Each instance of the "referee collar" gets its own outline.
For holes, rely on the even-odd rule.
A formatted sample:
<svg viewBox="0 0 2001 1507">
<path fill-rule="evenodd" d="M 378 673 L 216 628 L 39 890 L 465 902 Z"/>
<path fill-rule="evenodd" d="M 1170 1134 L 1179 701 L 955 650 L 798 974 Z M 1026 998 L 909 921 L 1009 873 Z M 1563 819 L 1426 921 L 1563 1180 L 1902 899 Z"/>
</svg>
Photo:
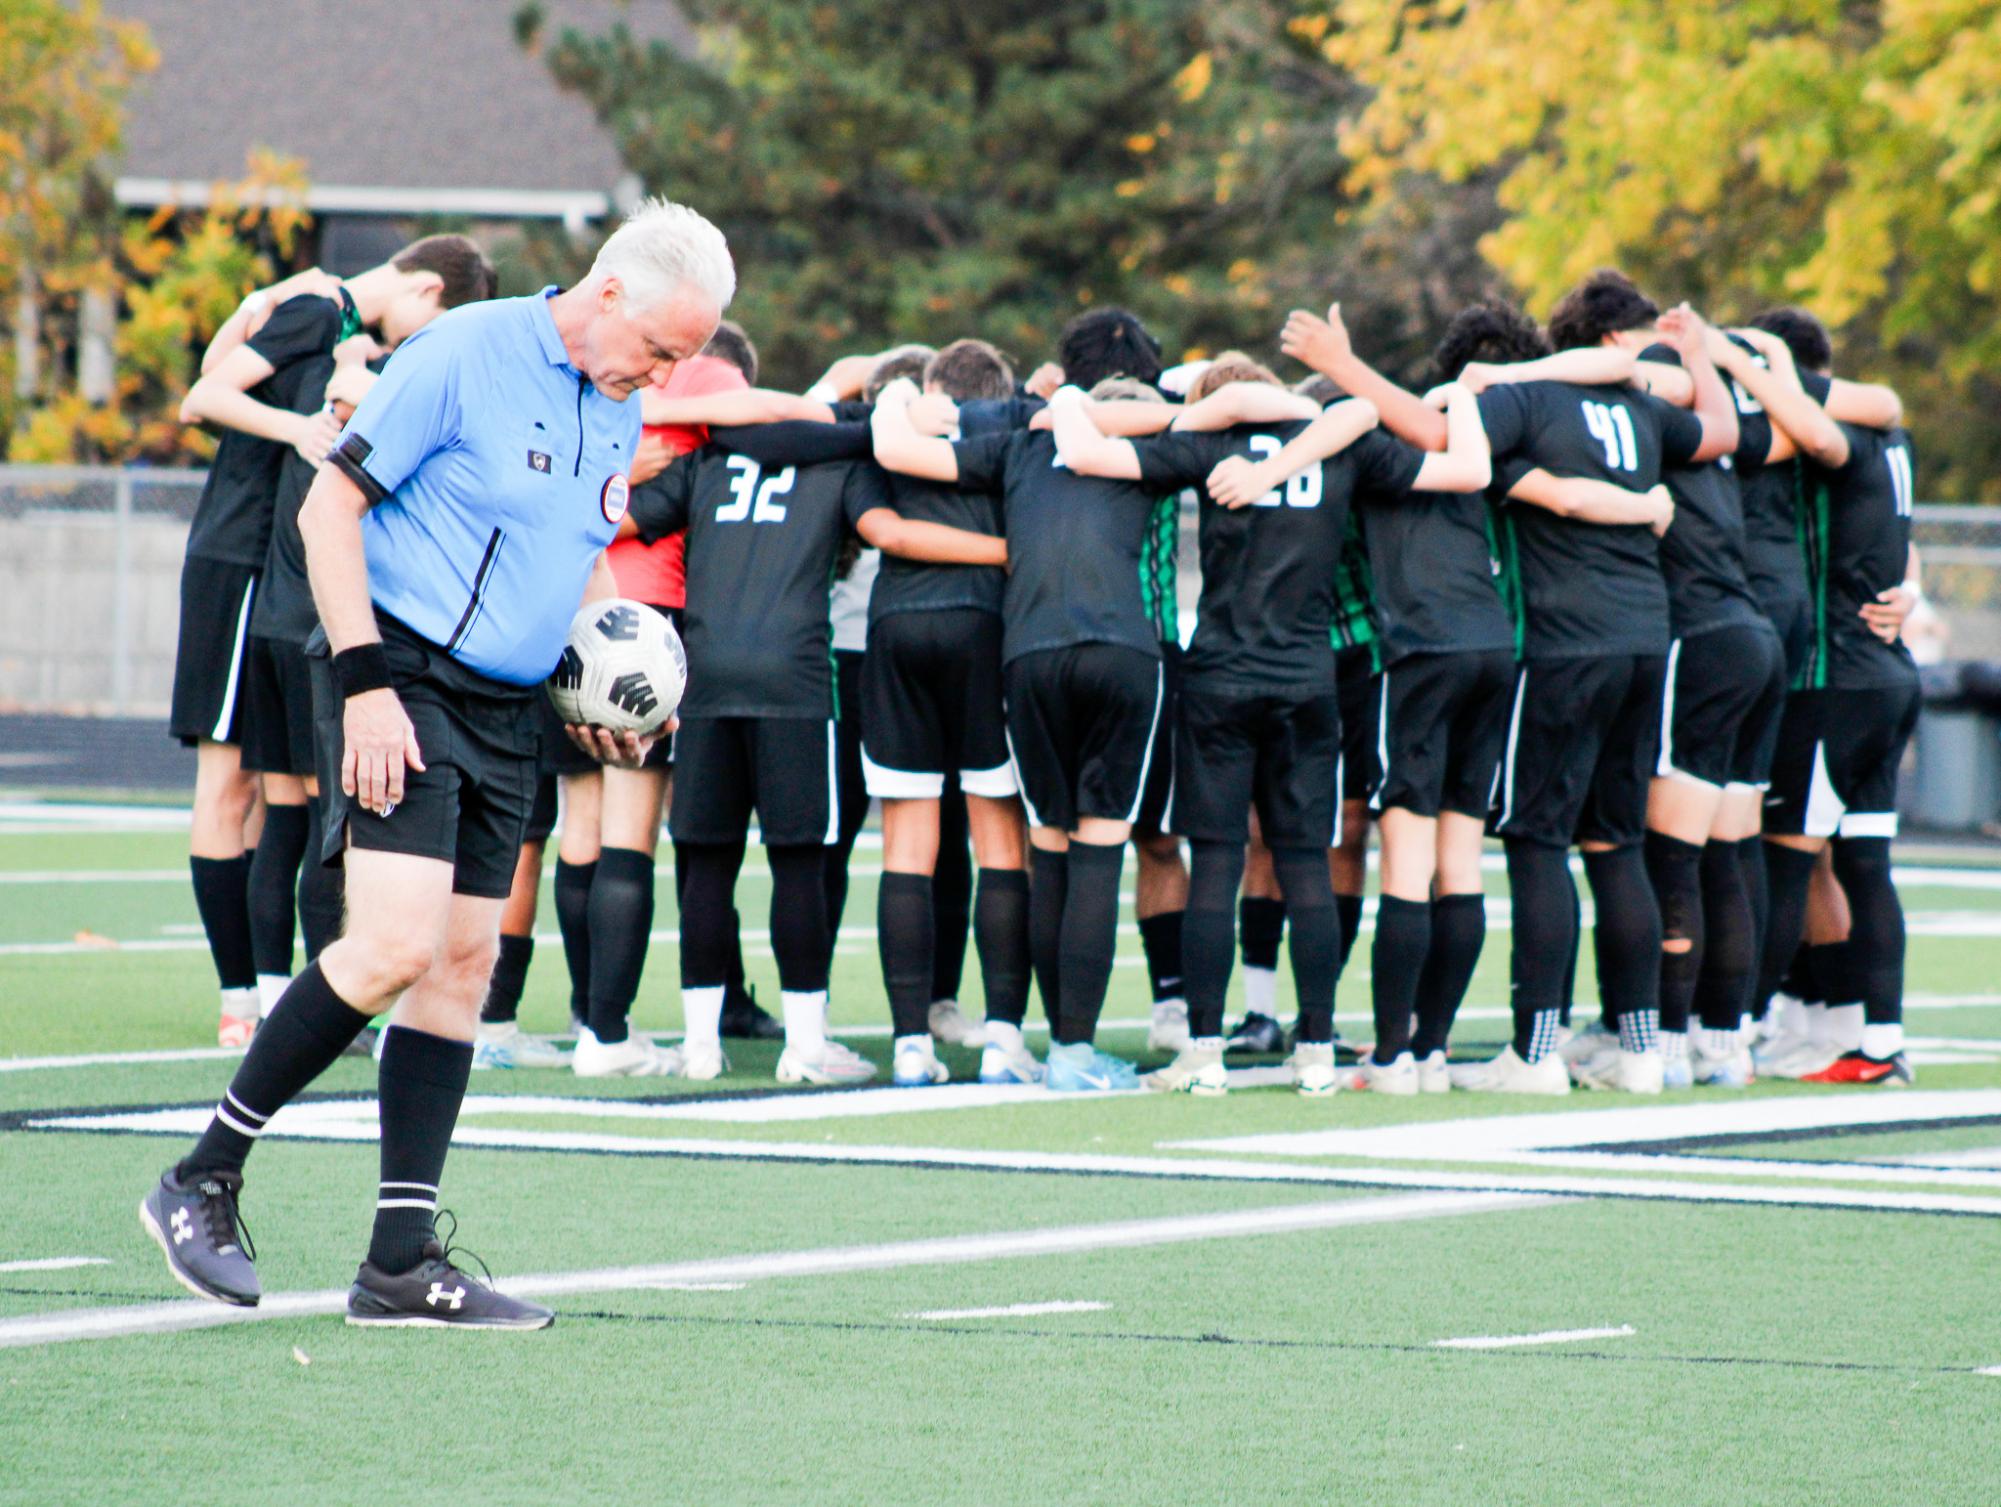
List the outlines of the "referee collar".
<svg viewBox="0 0 2001 1507">
<path fill-rule="evenodd" d="M 533 307 L 532 318 L 535 330 L 543 352 L 551 364 L 580 375 L 572 362 L 549 308 L 549 300 L 564 290 L 560 286 L 551 284 L 542 289 Z"/>
</svg>

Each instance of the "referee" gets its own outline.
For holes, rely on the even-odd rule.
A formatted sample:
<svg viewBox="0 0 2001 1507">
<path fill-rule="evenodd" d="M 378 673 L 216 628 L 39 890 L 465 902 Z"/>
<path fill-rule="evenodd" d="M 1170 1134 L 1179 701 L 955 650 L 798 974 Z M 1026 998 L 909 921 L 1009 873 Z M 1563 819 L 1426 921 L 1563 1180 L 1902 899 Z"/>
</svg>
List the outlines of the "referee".
<svg viewBox="0 0 2001 1507">
<path fill-rule="evenodd" d="M 348 1323 L 542 1329 L 554 1315 L 468 1278 L 433 1231 L 439 1179 L 471 1067 L 476 1016 L 496 957 L 499 922 L 535 791 L 539 735 L 535 703 L 580 601 L 616 595 L 603 554 L 625 512 L 641 414 L 626 398 L 705 346 L 735 288 L 723 236 L 692 209 L 649 200 L 608 240 L 579 286 L 458 309 L 408 340 L 357 410 L 301 507 L 309 573 L 326 640 L 314 667 L 327 858 L 347 865 L 347 931 L 294 980 L 256 1037 L 201 1140 L 146 1196 L 140 1215 L 182 1285 L 221 1302 L 254 1306 L 261 1293 L 237 1207 L 244 1161 L 270 1117 L 312 1083 L 373 1017 L 400 1001 L 380 1054 L 381 1184 L 371 1244 L 349 1295 Z M 636 768 L 650 740 L 577 727 L 568 732 L 606 762 Z"/>
</svg>

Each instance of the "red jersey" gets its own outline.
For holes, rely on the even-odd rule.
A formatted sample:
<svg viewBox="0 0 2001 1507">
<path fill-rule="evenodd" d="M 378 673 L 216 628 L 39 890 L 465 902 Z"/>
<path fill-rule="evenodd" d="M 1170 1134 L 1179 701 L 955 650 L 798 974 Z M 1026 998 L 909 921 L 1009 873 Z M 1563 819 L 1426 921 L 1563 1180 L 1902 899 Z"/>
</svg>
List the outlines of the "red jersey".
<svg viewBox="0 0 2001 1507">
<path fill-rule="evenodd" d="M 685 533 L 678 532 L 650 546 L 635 538 L 618 539 L 607 550 L 607 559 L 621 596 L 661 607 L 682 608 L 685 604 Z M 679 362 L 661 390 L 665 396 L 681 398 L 746 388 L 748 384 L 737 366 L 716 357 L 699 355 Z M 676 457 L 697 448 L 706 441 L 706 430 L 700 426 L 648 425 L 644 432 L 661 438 Z"/>
</svg>

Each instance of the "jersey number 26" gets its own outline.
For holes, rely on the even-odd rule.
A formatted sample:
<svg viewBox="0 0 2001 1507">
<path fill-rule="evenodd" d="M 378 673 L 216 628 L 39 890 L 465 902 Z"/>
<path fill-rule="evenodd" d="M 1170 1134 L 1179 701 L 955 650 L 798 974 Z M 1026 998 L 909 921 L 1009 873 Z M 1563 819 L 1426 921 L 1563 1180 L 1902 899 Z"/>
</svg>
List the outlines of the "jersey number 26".
<svg viewBox="0 0 2001 1507">
<path fill-rule="evenodd" d="M 1323 492 L 1323 474 L 1320 465 L 1314 464 L 1289 479 L 1283 486 L 1283 501 L 1286 506 L 1305 509 L 1315 508 L 1321 503 Z M 1248 445 L 1261 462 L 1277 455 L 1282 447 L 1276 436 L 1257 434 L 1249 437 Z M 1281 489 L 1275 489 L 1254 500 L 1253 507 L 1278 507 L 1281 503 Z"/>
</svg>

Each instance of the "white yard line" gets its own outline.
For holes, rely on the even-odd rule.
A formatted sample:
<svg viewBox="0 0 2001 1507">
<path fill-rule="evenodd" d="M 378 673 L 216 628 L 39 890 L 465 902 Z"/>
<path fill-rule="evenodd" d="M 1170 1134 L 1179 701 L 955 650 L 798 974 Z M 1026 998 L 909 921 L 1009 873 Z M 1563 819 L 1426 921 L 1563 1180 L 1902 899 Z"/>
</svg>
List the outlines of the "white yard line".
<svg viewBox="0 0 2001 1507">
<path fill-rule="evenodd" d="M 1633 1336 L 1636 1332 L 1630 1324 L 1622 1326 L 1551 1331 L 1511 1336 L 1480 1336 L 1440 1339 L 1433 1342 L 1434 1347 L 1467 1350 L 1488 1350 Z"/>
<path fill-rule="evenodd" d="M 11 1273 L 64 1270 L 109 1264 L 108 1258 L 81 1256 L 41 1258 L 0 1262 L 0 1273 Z"/>
<path fill-rule="evenodd" d="M 1245 1238 L 1517 1209 L 1537 1201 L 1509 1195 L 1428 1193 L 1402 1197 L 1285 1205 L 1258 1209 L 783 1252 L 748 1254 L 657 1264 L 526 1275 L 504 1281 L 508 1293 L 549 1299 L 679 1284 L 753 1281 L 1127 1249 L 1217 1239 Z M 337 1314 L 345 1309 L 346 1289 L 268 1294 L 258 1307 L 246 1309 L 193 1300 L 76 1310 L 0 1319 L 0 1348 L 173 1332 L 231 1324 Z"/>
<path fill-rule="evenodd" d="M 1106 1311 L 1111 1305 L 1098 1301 L 1056 1301 L 1018 1303 L 995 1307 L 927 1310 L 909 1313 L 905 1317 L 928 1321 L 948 1321 L 1000 1317 L 1022 1317 Z"/>
</svg>

